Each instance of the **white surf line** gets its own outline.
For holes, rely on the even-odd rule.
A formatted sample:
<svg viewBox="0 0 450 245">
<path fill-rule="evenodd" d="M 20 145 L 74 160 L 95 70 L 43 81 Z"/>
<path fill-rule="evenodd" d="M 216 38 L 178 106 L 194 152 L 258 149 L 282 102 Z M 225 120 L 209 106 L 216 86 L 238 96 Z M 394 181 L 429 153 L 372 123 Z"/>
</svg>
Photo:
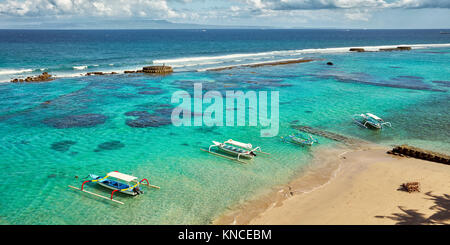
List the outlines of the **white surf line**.
<svg viewBox="0 0 450 245">
<path fill-rule="evenodd" d="M 399 46 L 405 46 L 410 47 L 414 49 L 433 48 L 450 47 L 450 43 L 445 43 L 441 44 L 402 44 L 390 45 L 368 46 L 357 46 L 337 47 L 327 48 L 309 49 L 287 50 L 274 51 L 254 53 L 249 53 L 247 54 L 243 53 L 224 55 L 212 56 L 187 57 L 168 59 L 154 60 L 152 64 L 163 64 L 175 67 L 186 66 L 196 66 L 206 64 L 208 64 L 208 61 L 219 60 L 222 62 L 236 61 L 236 59 L 251 59 L 257 57 L 260 59 L 266 57 L 268 58 L 272 56 L 294 56 L 308 54 L 325 53 L 347 53 L 351 52 L 349 48 L 364 48 L 367 52 L 376 51 L 380 51 L 380 49 L 395 48 Z M 205 69 L 200 69 L 197 71 L 205 71 L 206 67 Z"/>
</svg>

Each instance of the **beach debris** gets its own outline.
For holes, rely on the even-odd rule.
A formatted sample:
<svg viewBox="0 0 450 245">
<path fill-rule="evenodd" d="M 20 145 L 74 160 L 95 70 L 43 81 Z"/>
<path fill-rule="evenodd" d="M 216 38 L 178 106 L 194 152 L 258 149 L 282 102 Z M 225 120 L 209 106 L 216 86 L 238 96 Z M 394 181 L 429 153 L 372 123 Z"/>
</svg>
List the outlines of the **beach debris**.
<svg viewBox="0 0 450 245">
<path fill-rule="evenodd" d="M 47 73 L 49 72 L 44 72 L 40 75 L 32 77 L 28 77 L 24 79 L 15 78 L 10 81 L 14 83 L 21 82 L 42 82 L 54 80 L 53 76 Z"/>
<path fill-rule="evenodd" d="M 100 114 L 88 113 L 89 114 L 72 115 L 61 117 L 48 118 L 43 120 L 43 123 L 59 129 L 78 127 L 91 127 L 96 126 L 96 125 L 105 123 L 108 117 L 104 115 Z"/>
<path fill-rule="evenodd" d="M 401 184 L 400 189 L 400 190 L 405 191 L 410 193 L 415 192 L 420 192 L 420 183 L 418 182 L 409 182 Z"/>
<path fill-rule="evenodd" d="M 447 164 L 450 165 L 450 156 L 448 156 L 444 154 L 431 151 L 411 146 L 405 144 L 403 145 L 397 146 L 395 147 L 391 150 L 386 153 L 391 154 L 399 156 L 407 156 L 424 160 L 430 161 Z"/>
</svg>

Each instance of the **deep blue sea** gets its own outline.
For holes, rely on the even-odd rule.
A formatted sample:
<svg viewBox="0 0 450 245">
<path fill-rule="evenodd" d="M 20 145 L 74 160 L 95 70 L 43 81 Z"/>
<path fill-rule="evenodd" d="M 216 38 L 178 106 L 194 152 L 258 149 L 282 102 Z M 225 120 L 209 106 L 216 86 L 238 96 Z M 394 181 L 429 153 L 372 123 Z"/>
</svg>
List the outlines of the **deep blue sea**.
<svg viewBox="0 0 450 245">
<path fill-rule="evenodd" d="M 282 143 L 279 138 L 293 132 L 292 123 L 315 127 L 387 146 L 404 143 L 450 154 L 450 35 L 440 34 L 440 30 L 209 30 L 0 30 L 0 188 L 4 190 L 0 203 L 0 224 L 207 224 L 233 206 L 255 197 L 271 188 L 288 182 L 312 162 L 313 150 Z M 279 91 L 279 134 L 274 137 L 260 137 L 261 126 L 209 127 L 205 126 L 177 127 L 170 124 L 170 114 L 176 105 L 171 102 L 172 93 L 181 90 L 192 91 L 194 83 L 202 83 L 205 90 L 216 90 L 223 93 L 228 90 Z M 101 175 L 114 170 L 145 178 L 162 189 L 145 189 L 146 193 L 135 198 L 117 195 L 117 199 L 126 205 L 118 205 L 69 189 L 68 185 L 80 186 L 86 176 L 91 173 Z M 232 139 L 260 146 L 271 156 L 258 156 L 247 164 L 240 164 L 199 151 L 200 147 L 208 147 L 212 140 L 223 141 Z M 352 114 L 371 112 L 392 123 L 392 128 L 375 132 L 359 127 L 351 121 Z M 206 71 L 213 68 L 299 58 L 314 59 L 312 62 L 276 66 L 240 67 L 218 71 Z M 164 76 L 140 74 L 123 74 L 123 70 L 134 70 L 153 64 L 173 66 L 174 73 Z M 11 79 L 40 74 L 45 71 L 58 77 L 55 81 L 42 83 L 9 83 Z M 369 51 L 391 45 L 412 45 L 412 51 L 348 53 L 348 47 L 364 47 Z M 318 136 L 320 144 L 312 147 L 334 147 L 337 143 Z M 90 71 L 121 72 L 117 75 L 83 76 Z M 111 193 L 91 184 L 86 184 L 90 191 L 107 196 Z M 334 62 L 332 67 L 325 62 Z"/>
</svg>

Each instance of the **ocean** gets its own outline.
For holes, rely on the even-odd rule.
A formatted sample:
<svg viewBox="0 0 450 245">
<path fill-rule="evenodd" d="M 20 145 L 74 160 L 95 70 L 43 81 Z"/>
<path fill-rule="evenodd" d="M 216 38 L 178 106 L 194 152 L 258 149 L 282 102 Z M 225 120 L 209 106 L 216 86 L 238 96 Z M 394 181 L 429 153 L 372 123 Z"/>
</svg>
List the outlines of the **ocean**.
<svg viewBox="0 0 450 245">
<path fill-rule="evenodd" d="M 294 132 L 292 124 L 305 125 L 387 146 L 406 144 L 450 154 L 450 92 L 450 35 L 443 35 L 437 30 L 201 30 L 0 30 L 0 172 L 2 195 L 0 202 L 0 224 L 207 224 L 234 206 L 289 181 L 310 165 L 313 158 L 312 150 L 280 142 L 280 137 Z M 261 126 L 175 126 L 170 124 L 170 114 L 177 105 L 170 102 L 174 91 L 184 90 L 191 92 L 195 83 L 202 83 L 204 90 L 216 90 L 223 93 L 230 90 L 279 92 L 279 134 L 274 137 L 260 137 Z M 119 205 L 72 190 L 67 185 L 80 186 L 89 173 L 102 175 L 115 170 L 149 180 L 162 189 L 144 189 L 145 193 L 133 199 L 119 194 L 115 198 L 126 205 Z M 201 152 L 200 148 L 208 148 L 212 140 L 224 141 L 230 139 L 251 143 L 272 155 L 258 156 L 246 165 Z M 154 76 L 140 73 L 97 76 L 83 76 L 85 72 L 100 71 L 105 72 L 134 70 L 153 64 L 173 66 L 174 73 L 164 76 Z M 359 127 L 351 121 L 352 115 L 371 112 L 392 123 L 392 127 L 375 132 Z M 242 67 L 217 71 L 206 71 L 213 68 L 299 58 L 313 59 L 312 62 L 276 66 Z M 387 45 L 407 45 L 414 48 L 410 51 L 348 53 L 348 47 L 365 47 L 368 51 Z M 44 71 L 57 76 L 57 80 L 41 83 L 9 83 L 11 79 L 40 74 Z M 311 147 L 332 147 L 339 143 L 318 136 L 320 144 Z M 90 191 L 109 196 L 109 192 L 90 184 L 85 185 Z"/>
</svg>

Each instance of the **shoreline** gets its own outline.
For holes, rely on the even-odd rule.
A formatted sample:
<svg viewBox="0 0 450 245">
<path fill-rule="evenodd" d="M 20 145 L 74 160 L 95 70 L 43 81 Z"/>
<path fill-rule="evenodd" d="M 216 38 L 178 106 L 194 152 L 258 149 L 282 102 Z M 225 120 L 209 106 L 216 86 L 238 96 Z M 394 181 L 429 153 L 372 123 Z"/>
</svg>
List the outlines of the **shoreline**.
<svg viewBox="0 0 450 245">
<path fill-rule="evenodd" d="M 258 196 L 254 199 L 235 206 L 229 211 L 216 218 L 211 224 L 215 225 L 244 224 L 257 225 L 320 225 L 368 225 L 391 224 L 450 224 L 450 182 L 450 166 L 443 164 L 411 158 L 394 156 L 386 153 L 390 148 L 383 146 L 371 145 L 360 149 L 335 147 L 320 149 L 314 153 L 314 161 L 308 169 L 285 185 L 276 187 L 268 194 Z M 400 184 L 411 181 L 420 182 L 422 192 L 410 193 L 399 190 Z"/>
</svg>

